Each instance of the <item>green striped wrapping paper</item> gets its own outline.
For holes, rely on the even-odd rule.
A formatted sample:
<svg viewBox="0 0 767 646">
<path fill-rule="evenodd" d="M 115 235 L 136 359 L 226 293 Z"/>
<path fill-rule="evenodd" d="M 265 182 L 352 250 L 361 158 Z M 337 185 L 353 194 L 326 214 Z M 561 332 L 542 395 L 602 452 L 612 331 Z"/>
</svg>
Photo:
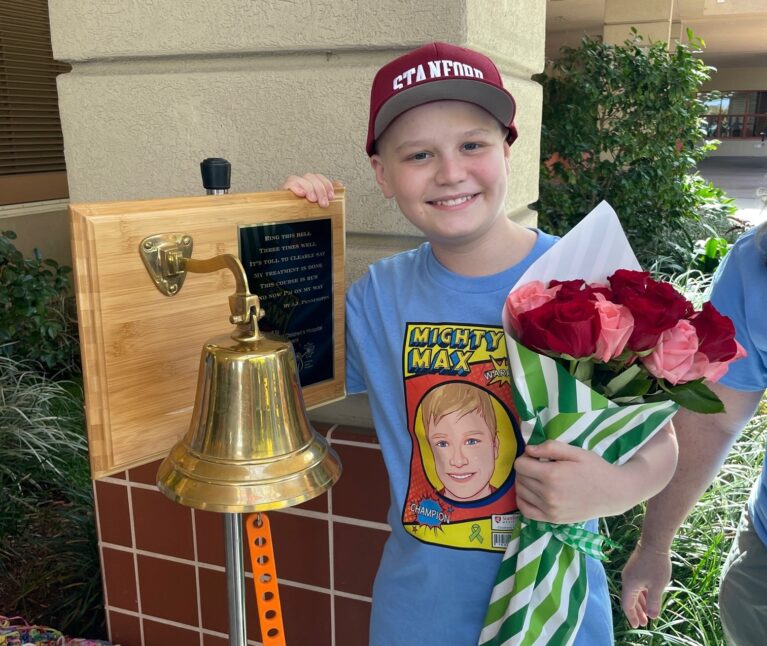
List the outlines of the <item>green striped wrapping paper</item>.
<svg viewBox="0 0 767 646">
<path fill-rule="evenodd" d="M 566 646 L 572 643 L 583 617 L 588 591 L 585 564 L 586 556 L 601 557 L 603 538 L 576 525 L 553 525 L 528 520 L 521 516 L 504 556 L 494 587 L 479 644 L 483 646 Z M 672 401 L 622 406 L 618 406 L 575 379 L 556 361 L 527 349 L 507 334 L 506 338 L 512 376 L 515 403 L 519 412 L 523 435 L 527 443 L 537 444 L 551 438 L 596 452 L 611 463 L 623 464 L 662 427 L 670 420 L 679 406 Z"/>
</svg>

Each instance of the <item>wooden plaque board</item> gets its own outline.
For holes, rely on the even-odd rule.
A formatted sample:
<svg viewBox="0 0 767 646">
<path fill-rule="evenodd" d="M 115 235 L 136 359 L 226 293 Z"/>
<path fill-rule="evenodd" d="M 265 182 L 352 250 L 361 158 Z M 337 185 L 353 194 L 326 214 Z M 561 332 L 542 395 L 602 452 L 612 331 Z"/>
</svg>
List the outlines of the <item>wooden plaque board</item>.
<svg viewBox="0 0 767 646">
<path fill-rule="evenodd" d="M 321 208 L 286 191 L 119 202 L 70 204 L 72 251 L 84 377 L 87 426 L 92 478 L 98 478 L 164 457 L 186 430 L 192 413 L 201 348 L 208 339 L 230 332 L 228 296 L 236 289 L 231 271 L 202 274 L 188 273 L 179 293 L 168 298 L 155 287 L 139 253 L 139 244 L 147 236 L 165 233 L 188 233 L 193 239 L 192 259 L 206 259 L 225 252 L 238 256 L 239 226 L 330 218 L 332 236 L 333 378 L 303 388 L 307 409 L 344 397 L 344 191 L 338 188 L 329 208 Z"/>
</svg>

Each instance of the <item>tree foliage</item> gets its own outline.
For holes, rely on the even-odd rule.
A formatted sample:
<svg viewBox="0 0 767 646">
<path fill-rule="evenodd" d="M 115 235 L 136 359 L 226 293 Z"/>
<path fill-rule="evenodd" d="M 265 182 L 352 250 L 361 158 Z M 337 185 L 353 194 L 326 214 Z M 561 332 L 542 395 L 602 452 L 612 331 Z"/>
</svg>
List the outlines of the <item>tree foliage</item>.
<svg viewBox="0 0 767 646">
<path fill-rule="evenodd" d="M 585 37 L 579 48 L 564 48 L 550 71 L 538 76 L 544 95 L 541 151 L 540 196 L 536 205 L 542 229 L 563 235 L 603 199 L 614 207 L 640 261 L 647 268 L 660 258 L 667 260 L 662 269 L 678 270 L 687 268 L 696 237 L 720 233 L 727 227 L 726 216 L 734 211 L 731 200 L 697 173 L 696 166 L 719 142 L 704 140 L 703 118 L 706 104 L 698 95 L 712 68 L 695 55 L 704 44 L 688 31 L 689 44 L 678 43 L 671 52 L 662 42 L 648 44 L 634 31 L 633 37 L 616 47 Z"/>
</svg>

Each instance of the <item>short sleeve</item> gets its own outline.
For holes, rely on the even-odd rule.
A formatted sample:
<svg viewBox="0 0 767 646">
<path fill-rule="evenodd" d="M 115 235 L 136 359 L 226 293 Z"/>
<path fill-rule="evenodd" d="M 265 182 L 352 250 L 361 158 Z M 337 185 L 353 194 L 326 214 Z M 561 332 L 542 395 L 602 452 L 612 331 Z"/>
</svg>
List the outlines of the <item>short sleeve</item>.
<svg viewBox="0 0 767 646">
<path fill-rule="evenodd" d="M 759 391 L 767 388 L 767 306 L 767 269 L 763 255 L 755 242 L 755 236 L 752 232 L 742 238 L 725 258 L 714 277 L 710 300 L 717 310 L 731 319 L 736 331 L 736 338 L 746 351 L 748 356 L 731 364 L 727 372 L 720 381 L 724 385 L 740 391 Z"/>
<path fill-rule="evenodd" d="M 369 277 L 368 273 L 357 281 L 349 288 L 346 298 L 346 345 L 345 349 L 346 389 L 348 394 L 358 394 L 367 390 L 363 374 L 362 355 L 359 342 L 361 330 L 365 321 L 363 304 L 363 297 Z"/>
</svg>

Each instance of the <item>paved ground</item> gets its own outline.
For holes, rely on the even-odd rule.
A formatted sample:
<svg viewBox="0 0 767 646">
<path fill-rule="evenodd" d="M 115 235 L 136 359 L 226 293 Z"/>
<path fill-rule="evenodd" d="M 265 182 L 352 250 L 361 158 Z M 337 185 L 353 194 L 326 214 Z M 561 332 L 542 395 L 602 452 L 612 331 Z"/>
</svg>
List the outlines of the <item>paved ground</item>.
<svg viewBox="0 0 767 646">
<path fill-rule="evenodd" d="M 738 210 L 737 217 L 755 224 L 767 220 L 767 195 L 763 199 L 757 196 L 757 189 L 762 187 L 767 194 L 767 145 L 765 143 L 763 155 L 755 157 L 710 157 L 702 161 L 698 167 L 702 176 L 718 187 L 724 189 L 729 196 L 735 199 Z"/>
</svg>

